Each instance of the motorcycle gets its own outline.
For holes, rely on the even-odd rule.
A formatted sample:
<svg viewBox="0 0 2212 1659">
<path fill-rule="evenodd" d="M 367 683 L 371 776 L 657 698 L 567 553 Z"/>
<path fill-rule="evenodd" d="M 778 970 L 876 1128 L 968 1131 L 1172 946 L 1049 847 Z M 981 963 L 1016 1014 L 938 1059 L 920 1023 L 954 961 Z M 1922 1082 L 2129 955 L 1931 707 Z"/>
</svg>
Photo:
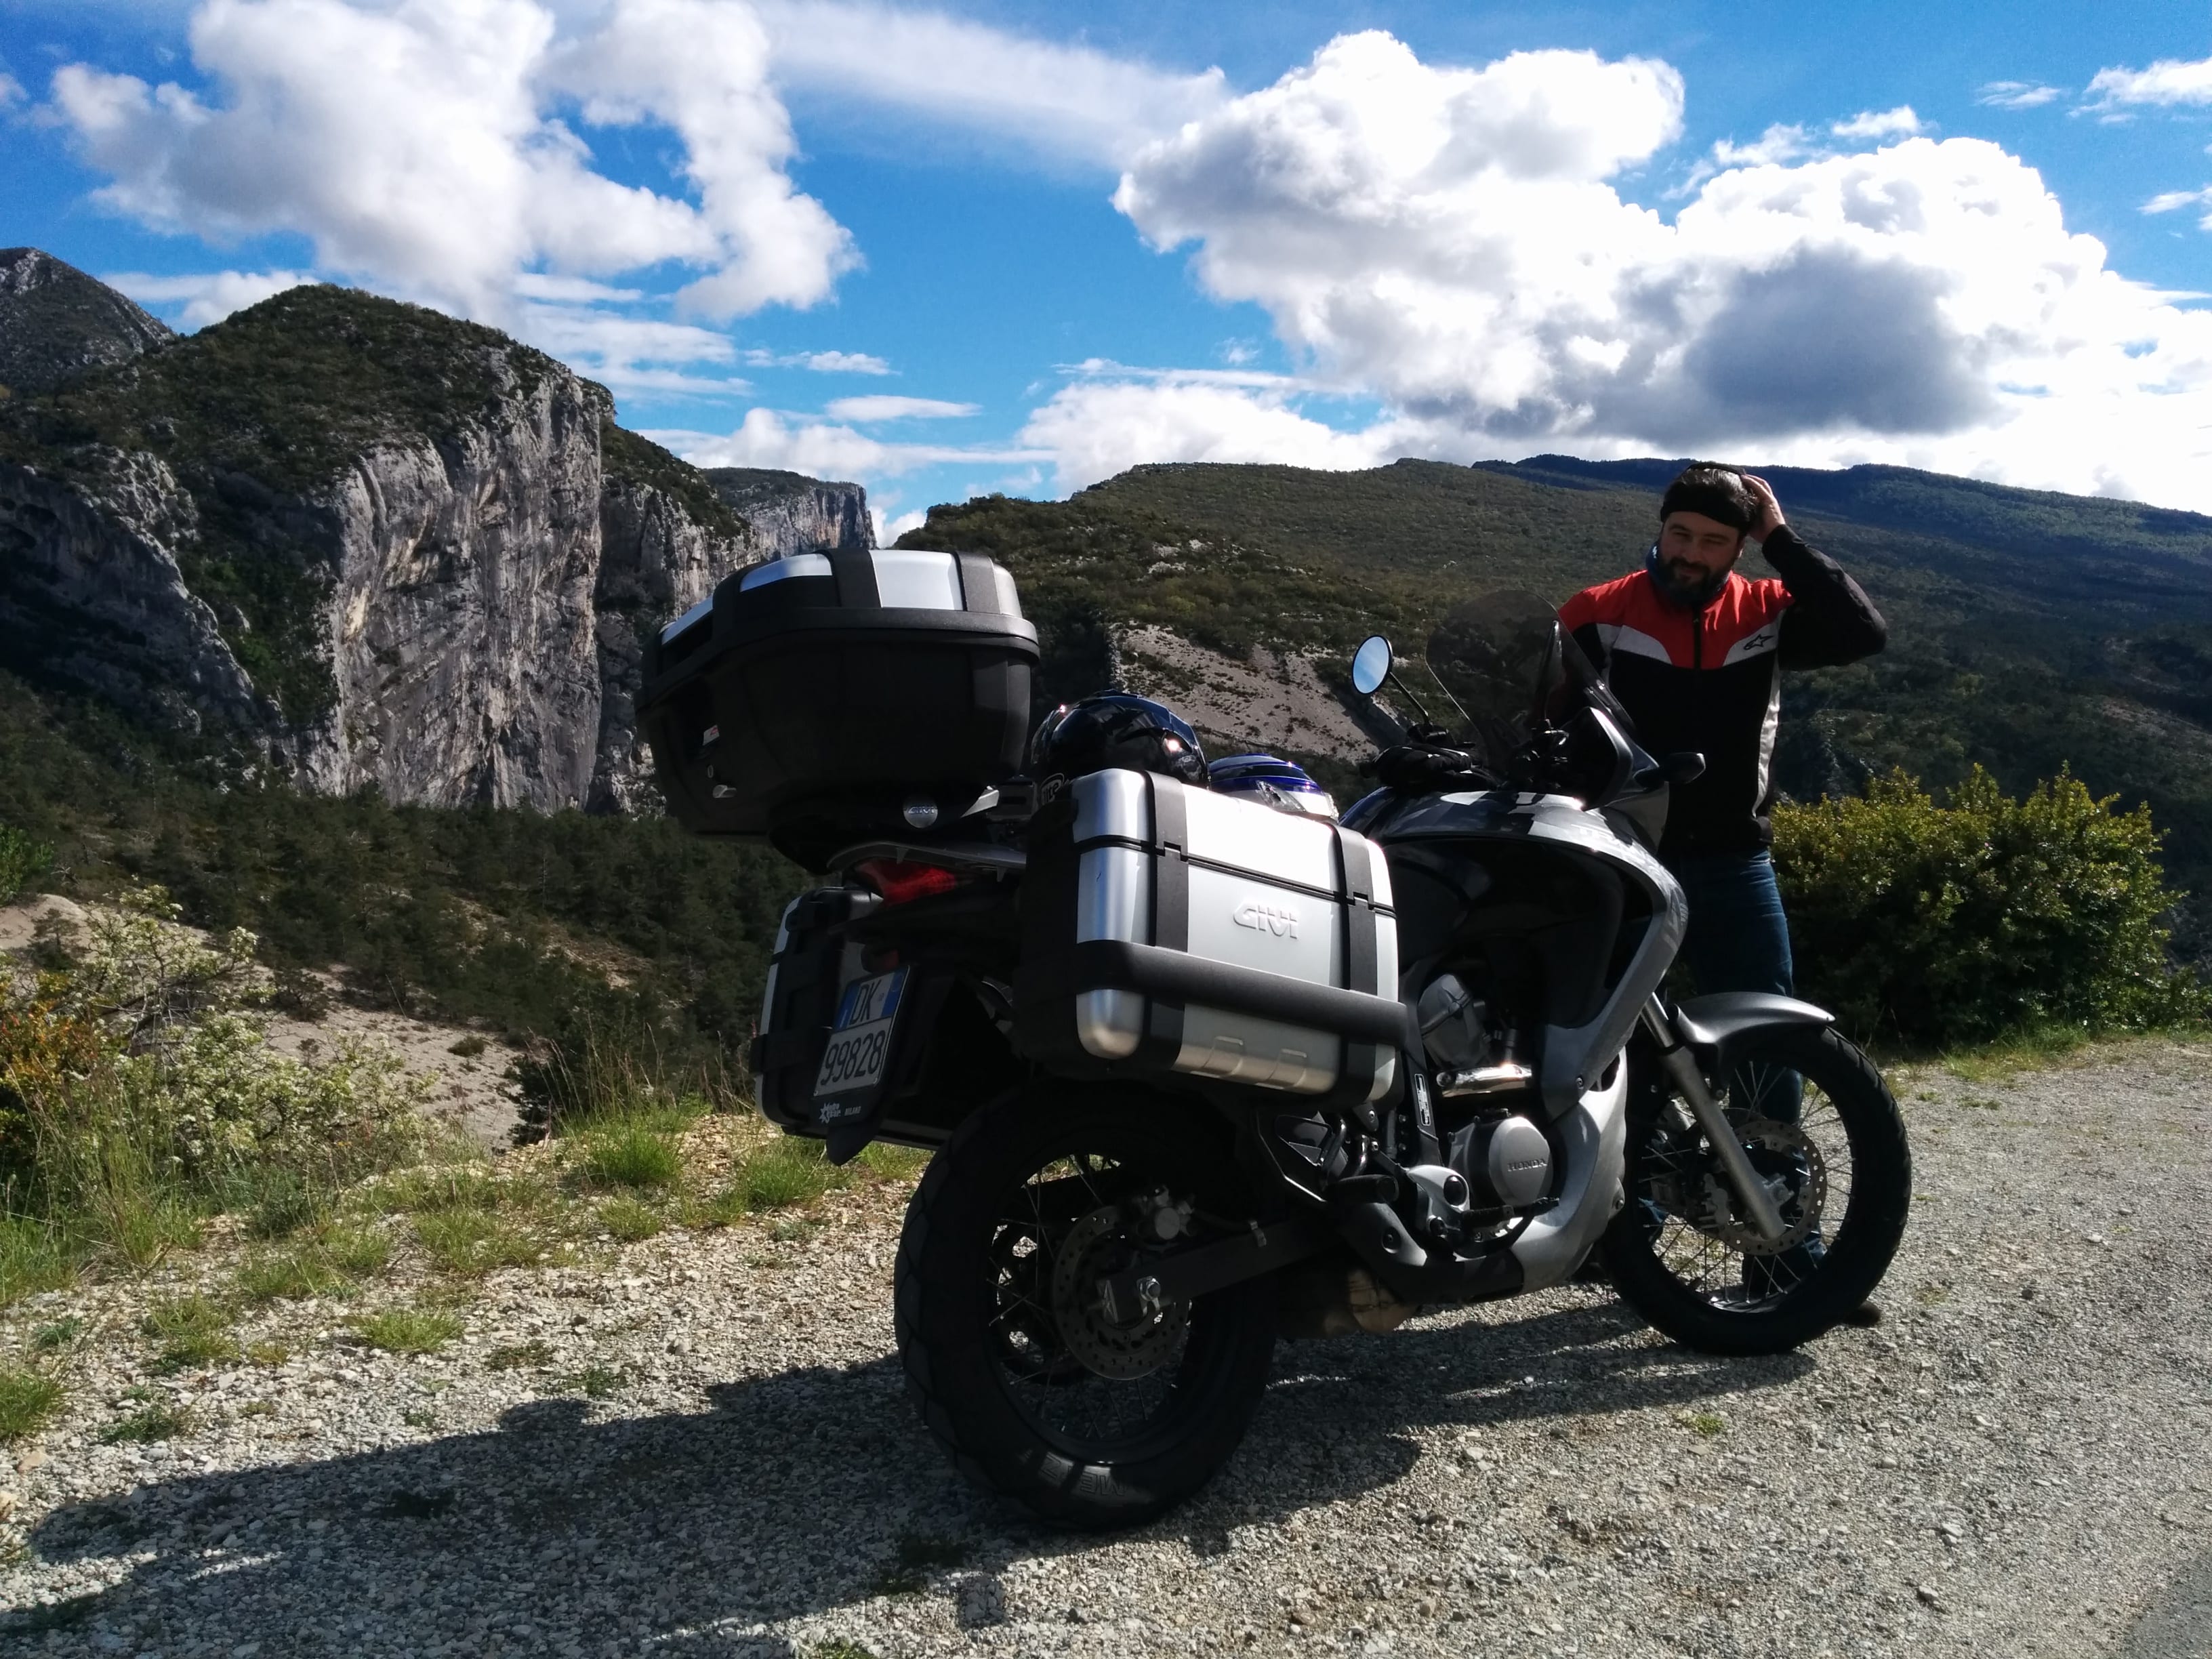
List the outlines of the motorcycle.
<svg viewBox="0 0 2212 1659">
<path fill-rule="evenodd" d="M 1557 1287 L 1595 1261 L 1626 1304 L 1672 1339 L 1708 1353 L 1771 1354 L 1817 1338 L 1868 1298 L 1899 1244 L 1911 1195 L 1910 1155 L 1898 1107 L 1875 1066 L 1810 1003 L 1752 993 L 1670 998 L 1665 985 L 1687 921 L 1683 891 L 1655 854 L 1670 790 L 1702 771 L 1698 756 L 1648 756 L 1599 678 L 1540 600 L 1498 596 L 1455 611 L 1430 642 L 1427 667 L 1459 724 L 1434 724 L 1384 637 L 1358 647 L 1351 683 L 1382 722 L 1384 690 L 1418 714 L 1365 767 L 1377 786 L 1332 824 L 1270 819 L 1322 860 L 1261 894 L 1224 853 L 1202 854 L 1218 798 L 1126 770 L 1082 778 L 1056 803 L 996 786 L 954 821 L 878 836 L 836 853 L 842 881 L 794 900 L 780 932 L 757 1060 L 768 1115 L 846 1158 L 874 1137 L 935 1149 L 907 1211 L 895 1269 L 896 1344 L 923 1420 L 963 1473 L 1043 1522 L 1080 1529 L 1132 1526 L 1194 1493 L 1236 1450 L 1266 1384 L 1279 1339 L 1385 1334 L 1419 1311 Z M 1301 949 L 1334 958 L 1334 989 L 1224 963 L 1290 960 Z M 1237 835 L 1257 845 L 1278 831 L 1240 818 Z"/>
</svg>

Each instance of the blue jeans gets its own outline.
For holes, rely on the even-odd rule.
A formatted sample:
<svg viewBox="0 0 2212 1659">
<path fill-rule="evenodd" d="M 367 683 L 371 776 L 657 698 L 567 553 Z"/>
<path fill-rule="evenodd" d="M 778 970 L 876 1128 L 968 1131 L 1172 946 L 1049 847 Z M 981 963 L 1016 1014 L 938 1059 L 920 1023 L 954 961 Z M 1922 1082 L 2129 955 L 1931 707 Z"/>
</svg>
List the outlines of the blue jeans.
<svg viewBox="0 0 2212 1659">
<path fill-rule="evenodd" d="M 1688 929 L 1682 954 L 1699 994 L 1743 991 L 1794 995 L 1794 965 L 1786 918 L 1770 856 L 1763 852 L 1696 855 L 1668 860 L 1668 868 L 1683 888 L 1688 904 Z"/>
<path fill-rule="evenodd" d="M 1682 955 L 1698 994 L 1743 991 L 1794 995 L 1794 963 L 1785 914 L 1769 854 L 1762 852 L 1699 855 L 1669 860 L 1668 867 L 1684 890 L 1690 914 Z M 1784 1288 L 1813 1271 L 1825 1253 L 1818 1234 L 1774 1261 L 1779 1273 L 1756 1257 L 1745 1262 L 1745 1284 L 1758 1294 Z M 1785 1075 L 1759 1108 L 1778 1121 L 1795 1121 L 1802 1107 L 1802 1085 L 1795 1073 Z M 1806 1178 L 1802 1162 L 1793 1158 L 1796 1182 Z"/>
</svg>

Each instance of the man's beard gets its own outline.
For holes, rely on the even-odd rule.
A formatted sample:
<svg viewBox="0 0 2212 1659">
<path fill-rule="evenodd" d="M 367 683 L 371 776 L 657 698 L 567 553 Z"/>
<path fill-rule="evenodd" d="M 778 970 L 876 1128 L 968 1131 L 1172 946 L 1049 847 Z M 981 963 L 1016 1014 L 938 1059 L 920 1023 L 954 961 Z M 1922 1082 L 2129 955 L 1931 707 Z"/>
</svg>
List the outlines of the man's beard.
<svg viewBox="0 0 2212 1659">
<path fill-rule="evenodd" d="M 1729 574 L 1726 568 L 1714 573 L 1686 561 L 1660 558 L 1654 560 L 1651 568 L 1656 583 L 1668 599 L 1688 607 L 1701 608 L 1717 594 Z"/>
</svg>

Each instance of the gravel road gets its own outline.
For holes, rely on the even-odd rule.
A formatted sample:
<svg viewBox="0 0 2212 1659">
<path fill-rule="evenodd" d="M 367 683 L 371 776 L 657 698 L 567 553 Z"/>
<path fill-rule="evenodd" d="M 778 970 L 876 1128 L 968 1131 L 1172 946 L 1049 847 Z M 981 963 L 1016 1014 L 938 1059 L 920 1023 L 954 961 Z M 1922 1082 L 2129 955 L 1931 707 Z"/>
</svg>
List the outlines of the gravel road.
<svg viewBox="0 0 2212 1659">
<path fill-rule="evenodd" d="M 76 1314 L 92 1331 L 69 1362 L 74 1405 L 21 1459 L 0 1542 L 0 1628 L 21 1654 L 299 1655 L 1112 1655 L 1165 1653 L 1767 1656 L 2002 1654 L 2199 1659 L 2212 1649 L 2212 1334 L 2203 1211 L 2212 1188 L 2212 1052 L 2147 1043 L 1997 1085 L 1923 1073 L 1900 1080 L 1915 1137 L 1919 1204 L 1883 1298 L 1890 1318 L 1769 1362 L 1705 1359 L 1657 1340 L 1600 1291 L 1580 1289 L 1420 1319 L 1390 1337 L 1285 1346 L 1249 1441 L 1209 1492 L 1160 1526 L 1103 1541 L 1028 1530 L 961 1486 L 915 1424 L 891 1356 L 888 1282 L 896 1206 L 881 1194 L 849 1200 L 807 1237 L 779 1242 L 758 1227 L 664 1236 L 626 1250 L 613 1270 L 495 1276 L 444 1354 L 406 1359 L 343 1345 L 335 1306 L 284 1306 L 240 1333 L 293 1344 L 288 1363 L 153 1379 L 130 1322 L 143 1285 L 44 1297 L 0 1320 L 0 1348 L 19 1353 L 32 1328 Z M 200 1427 L 155 1446 L 98 1443 L 131 1384 L 181 1395 Z"/>
</svg>

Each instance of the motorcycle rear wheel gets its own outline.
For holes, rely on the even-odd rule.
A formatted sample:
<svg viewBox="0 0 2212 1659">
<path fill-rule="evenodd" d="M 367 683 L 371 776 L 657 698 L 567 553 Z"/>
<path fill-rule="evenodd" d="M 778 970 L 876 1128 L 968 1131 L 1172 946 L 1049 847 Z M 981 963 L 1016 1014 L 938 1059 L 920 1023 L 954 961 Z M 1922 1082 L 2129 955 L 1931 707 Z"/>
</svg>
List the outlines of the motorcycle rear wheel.
<svg viewBox="0 0 2212 1659">
<path fill-rule="evenodd" d="M 1869 1298 L 1887 1271 L 1905 1228 L 1911 1189 L 1910 1153 L 1901 1115 L 1878 1071 L 1856 1048 L 1831 1029 L 1802 1024 L 1749 1032 L 1723 1049 L 1721 1103 L 1757 1165 L 1788 1188 L 1783 1211 L 1794 1229 L 1792 1247 L 1778 1250 L 1734 1218 L 1732 1197 L 1685 1105 L 1662 1085 L 1632 1091 L 1624 1180 L 1626 1200 L 1604 1237 L 1605 1265 L 1621 1297 L 1652 1325 L 1684 1346 L 1716 1354 L 1746 1355 L 1786 1352 L 1831 1329 Z M 1789 1073 L 1802 1079 L 1802 1104 L 1793 1123 L 1784 1103 Z"/>
<path fill-rule="evenodd" d="M 1100 1274 L 1128 1260 L 1132 1200 L 1163 1188 L 1197 1215 L 1235 1218 L 1245 1213 L 1226 1130 L 1203 1106 L 1128 1088 L 1045 1084 L 1018 1091 L 972 1116 L 933 1162 L 909 1204 L 896 1268 L 896 1330 L 906 1376 L 926 1424 L 968 1478 L 1045 1524 L 1084 1530 L 1128 1527 L 1155 1518 L 1200 1488 L 1237 1449 L 1267 1382 L 1275 1335 L 1273 1279 L 1256 1279 L 1165 1309 L 1134 1327 L 1109 1327 L 1088 1293 Z"/>
</svg>

